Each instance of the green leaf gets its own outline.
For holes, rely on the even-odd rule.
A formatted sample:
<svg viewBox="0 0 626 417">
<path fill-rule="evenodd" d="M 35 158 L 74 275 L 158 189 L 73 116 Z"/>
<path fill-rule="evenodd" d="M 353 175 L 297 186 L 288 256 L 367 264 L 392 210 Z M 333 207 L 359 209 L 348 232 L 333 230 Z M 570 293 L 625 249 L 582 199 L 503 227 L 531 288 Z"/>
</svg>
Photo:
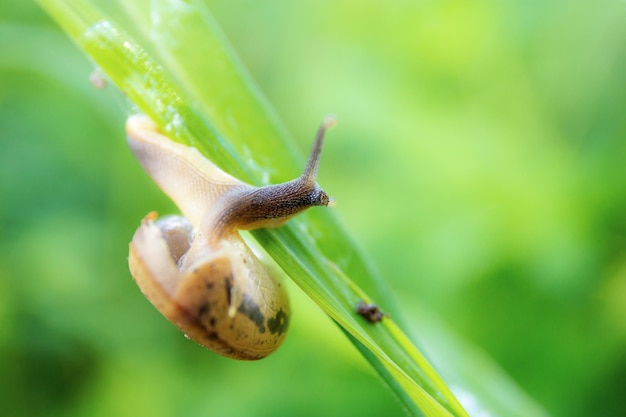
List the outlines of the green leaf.
<svg viewBox="0 0 626 417">
<path fill-rule="evenodd" d="M 162 130 L 177 141 L 194 146 L 223 169 L 245 181 L 259 185 L 284 181 L 296 177 L 304 164 L 304 159 L 238 60 L 206 8 L 199 1 L 118 1 L 105 3 L 108 15 L 93 2 L 85 0 L 39 0 L 41 4 L 101 69 L 128 97 L 140 110 L 155 120 Z M 411 415 L 446 416 L 467 416 L 466 412 L 443 381 L 394 321 L 399 317 L 383 283 L 358 247 L 335 218 L 331 210 L 318 209 L 298 217 L 279 229 L 254 231 L 252 235 L 283 269 L 343 330 L 401 400 Z M 355 307 L 362 300 L 376 303 L 392 315 L 374 326 L 356 314 Z"/>
</svg>

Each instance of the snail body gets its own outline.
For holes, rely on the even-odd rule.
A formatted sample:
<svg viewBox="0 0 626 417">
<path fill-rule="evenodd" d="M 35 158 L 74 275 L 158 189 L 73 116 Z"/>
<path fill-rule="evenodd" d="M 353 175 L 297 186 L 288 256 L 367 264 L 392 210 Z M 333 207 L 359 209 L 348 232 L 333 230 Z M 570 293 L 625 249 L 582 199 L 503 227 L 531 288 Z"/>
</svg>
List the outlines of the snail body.
<svg viewBox="0 0 626 417">
<path fill-rule="evenodd" d="M 254 187 L 235 178 L 219 169 L 195 149 L 175 142 L 158 132 L 156 125 L 146 116 L 136 115 L 129 118 L 126 125 L 129 146 L 141 165 L 167 195 L 176 203 L 184 216 L 168 216 L 158 219 L 156 213 L 150 213 L 143 219 L 130 244 L 129 267 L 132 275 L 143 293 L 156 308 L 191 339 L 224 356 L 245 360 L 261 359 L 276 350 L 285 337 L 290 315 L 289 303 L 284 288 L 273 278 L 240 237 L 238 231 L 280 226 L 291 217 L 309 207 L 328 205 L 329 199 L 326 193 L 317 186 L 316 181 L 324 133 L 331 123 L 330 118 L 320 127 L 304 172 L 299 178 L 285 183 L 263 187 Z"/>
</svg>

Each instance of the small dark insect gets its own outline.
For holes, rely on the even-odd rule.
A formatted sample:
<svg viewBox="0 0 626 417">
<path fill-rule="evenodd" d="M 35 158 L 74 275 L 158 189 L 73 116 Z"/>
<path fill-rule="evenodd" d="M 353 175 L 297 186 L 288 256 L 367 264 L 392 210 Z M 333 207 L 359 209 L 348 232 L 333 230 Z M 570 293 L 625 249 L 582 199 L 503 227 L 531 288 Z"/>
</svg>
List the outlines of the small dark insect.
<svg viewBox="0 0 626 417">
<path fill-rule="evenodd" d="M 369 322 L 373 324 L 381 321 L 384 316 L 388 316 L 388 313 L 382 312 L 376 304 L 368 304 L 361 300 L 357 306 L 355 310 L 357 314 L 358 314 L 364 318 Z"/>
</svg>

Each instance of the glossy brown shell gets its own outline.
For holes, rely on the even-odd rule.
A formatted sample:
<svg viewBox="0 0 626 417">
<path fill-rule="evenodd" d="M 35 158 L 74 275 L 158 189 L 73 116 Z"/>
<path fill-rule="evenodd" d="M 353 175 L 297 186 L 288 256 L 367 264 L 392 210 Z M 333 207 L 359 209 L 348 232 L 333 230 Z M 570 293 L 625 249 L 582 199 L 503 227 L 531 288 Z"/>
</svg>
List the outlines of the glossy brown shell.
<svg viewBox="0 0 626 417">
<path fill-rule="evenodd" d="M 244 360 L 261 359 L 276 350 L 285 337 L 290 314 L 288 300 L 282 284 L 269 276 L 264 267 L 241 240 L 236 238 L 221 243 L 220 247 L 206 254 L 184 270 L 180 270 L 168 244 L 171 240 L 163 238 L 162 229 L 154 220 L 154 216 L 148 216 L 143 221 L 130 243 L 129 267 L 134 278 L 143 293 L 160 312 L 194 341 L 224 356 Z"/>
</svg>

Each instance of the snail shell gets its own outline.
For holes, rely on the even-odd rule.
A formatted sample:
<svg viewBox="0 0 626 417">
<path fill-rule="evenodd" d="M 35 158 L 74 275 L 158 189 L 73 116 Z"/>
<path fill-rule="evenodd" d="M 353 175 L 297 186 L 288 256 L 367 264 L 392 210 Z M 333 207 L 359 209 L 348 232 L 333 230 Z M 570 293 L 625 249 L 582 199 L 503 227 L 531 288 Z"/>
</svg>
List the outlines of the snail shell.
<svg viewBox="0 0 626 417">
<path fill-rule="evenodd" d="M 132 275 L 143 293 L 156 308 L 191 339 L 224 356 L 245 360 L 261 359 L 276 350 L 285 337 L 290 315 L 289 303 L 284 288 L 273 278 L 240 237 L 238 230 L 280 226 L 292 216 L 311 206 L 329 204 L 328 196 L 315 184 L 324 132 L 334 121 L 328 118 L 318 132 L 304 173 L 298 178 L 286 183 L 257 188 L 242 182 L 219 169 L 195 149 L 175 142 L 158 132 L 156 125 L 147 116 L 135 115 L 127 119 L 128 144 L 137 159 L 152 178 L 177 205 L 184 216 L 168 216 L 158 219 L 156 213 L 150 213 L 143 219 L 130 244 L 129 267 Z"/>
</svg>

